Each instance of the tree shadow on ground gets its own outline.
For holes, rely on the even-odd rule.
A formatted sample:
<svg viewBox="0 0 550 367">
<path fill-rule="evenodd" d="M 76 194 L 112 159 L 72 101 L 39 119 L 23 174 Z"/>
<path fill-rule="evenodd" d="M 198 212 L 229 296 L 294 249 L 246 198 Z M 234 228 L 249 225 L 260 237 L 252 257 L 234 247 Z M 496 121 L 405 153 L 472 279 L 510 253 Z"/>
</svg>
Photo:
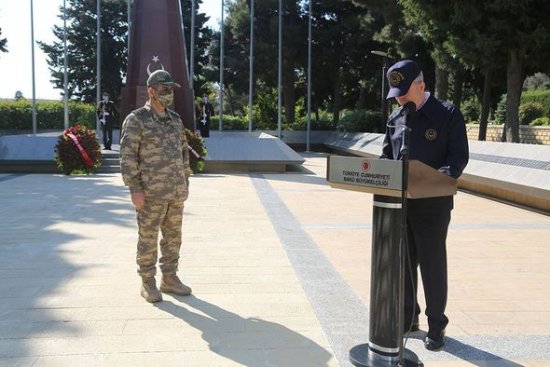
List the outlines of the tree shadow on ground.
<svg viewBox="0 0 550 367">
<path fill-rule="evenodd" d="M 1 176 L 0 185 L 0 287 L 2 298 L 0 305 L 0 365 L 17 363 L 15 359 L 28 358 L 37 358 L 34 343 L 45 338 L 60 338 L 80 336 L 83 332 L 72 317 L 75 307 L 85 301 L 86 293 L 72 294 L 60 290 L 84 271 L 96 271 L 98 277 L 108 268 L 109 248 L 112 244 L 105 240 L 109 234 L 102 232 L 105 224 L 123 227 L 135 226 L 135 215 L 128 198 L 127 189 L 105 176 L 72 176 L 41 174 L 17 174 Z M 77 289 L 73 284 L 70 289 Z"/>
</svg>

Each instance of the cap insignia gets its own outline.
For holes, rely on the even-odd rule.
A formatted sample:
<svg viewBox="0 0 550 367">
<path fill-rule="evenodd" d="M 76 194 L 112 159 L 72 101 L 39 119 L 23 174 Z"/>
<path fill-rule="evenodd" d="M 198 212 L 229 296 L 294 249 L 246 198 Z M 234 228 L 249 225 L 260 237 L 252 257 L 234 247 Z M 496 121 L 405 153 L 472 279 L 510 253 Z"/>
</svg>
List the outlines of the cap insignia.
<svg viewBox="0 0 550 367">
<path fill-rule="evenodd" d="M 392 71 L 389 75 L 389 83 L 391 87 L 396 87 L 404 80 L 404 76 L 398 71 Z"/>
</svg>

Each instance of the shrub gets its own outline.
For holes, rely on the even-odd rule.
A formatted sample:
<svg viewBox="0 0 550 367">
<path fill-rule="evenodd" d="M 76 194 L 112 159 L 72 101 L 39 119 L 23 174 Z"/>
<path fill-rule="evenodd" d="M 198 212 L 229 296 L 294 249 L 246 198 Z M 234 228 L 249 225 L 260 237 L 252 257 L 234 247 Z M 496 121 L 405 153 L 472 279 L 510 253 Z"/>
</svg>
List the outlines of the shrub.
<svg viewBox="0 0 550 367">
<path fill-rule="evenodd" d="M 494 116 L 495 116 L 495 121 L 494 119 L 495 124 L 500 125 L 504 124 L 506 116 L 506 94 L 503 94 L 500 99 L 497 105 Z"/>
<path fill-rule="evenodd" d="M 96 107 L 94 104 L 77 102 L 75 101 L 70 101 L 68 105 L 69 109 L 69 121 L 77 121 L 80 125 L 84 125 L 90 128 L 95 129 L 97 128 L 96 124 L 97 120 L 96 115 Z"/>
<path fill-rule="evenodd" d="M 277 129 L 278 109 L 278 98 L 277 91 L 274 87 L 270 89 L 266 88 L 262 88 L 256 96 L 256 100 L 253 106 L 253 127 L 260 130 Z M 247 106 L 245 115 L 247 120 L 249 119 L 249 111 Z"/>
<path fill-rule="evenodd" d="M 31 104 L 27 101 L 23 99 L 16 101 L 0 101 L 0 129 L 32 129 L 32 109 Z"/>
<path fill-rule="evenodd" d="M 185 128 L 186 137 L 190 148 L 190 152 L 189 156 L 191 169 L 193 173 L 198 173 L 203 171 L 205 166 L 205 159 L 207 152 L 204 142 L 203 138 L 198 135 L 190 130 Z"/>
<path fill-rule="evenodd" d="M 469 122 L 478 121 L 481 111 L 481 106 L 479 102 L 475 99 L 470 99 L 462 103 L 461 110 L 462 113 L 466 122 Z"/>
<path fill-rule="evenodd" d="M 338 126 L 338 131 L 351 132 L 381 132 L 381 117 L 380 112 L 364 110 L 365 109 L 357 109 L 353 110 L 344 110 Z"/>
<path fill-rule="evenodd" d="M 544 116 L 544 110 L 543 106 L 539 103 L 535 102 L 529 102 L 520 105 L 519 110 L 519 121 L 520 125 L 528 125 L 535 119 Z"/>
<path fill-rule="evenodd" d="M 0 101 L 0 129 L 21 130 L 28 130 L 32 129 L 32 105 L 30 101 L 25 99 L 21 99 L 16 101 Z M 37 129 L 64 129 L 64 104 L 60 101 L 38 101 L 36 105 Z M 95 128 L 96 121 L 95 112 L 95 105 L 91 104 L 72 101 L 69 102 L 69 118 L 82 126 L 86 126 L 91 128 Z"/>
<path fill-rule="evenodd" d="M 248 130 L 248 119 L 242 116 L 237 116 L 227 115 L 223 114 L 223 123 L 222 130 Z M 219 120 L 219 115 L 211 116 L 210 130 L 218 130 Z"/>
<path fill-rule="evenodd" d="M 333 121 L 332 113 L 324 110 L 320 110 L 316 113 L 311 111 L 310 122 L 310 126 L 311 130 L 334 130 L 336 125 Z M 305 115 L 296 115 L 294 122 L 289 124 L 284 124 L 284 129 L 298 131 L 303 131 L 307 130 L 307 111 Z"/>
<path fill-rule="evenodd" d="M 544 116 L 550 117 L 550 90 L 536 90 L 532 91 L 527 91 L 522 93 L 521 100 L 521 104 L 532 102 L 538 103 L 543 106 L 544 112 Z"/>
<path fill-rule="evenodd" d="M 528 125 L 533 126 L 550 126 L 550 118 L 548 117 L 540 117 L 535 119 Z"/>
<path fill-rule="evenodd" d="M 55 161 L 57 166 L 64 174 L 69 175 L 73 173 L 94 173 L 100 165 L 101 153 L 99 144 L 94 130 L 89 129 L 84 126 L 76 125 L 65 130 L 59 137 L 55 149 Z"/>
</svg>

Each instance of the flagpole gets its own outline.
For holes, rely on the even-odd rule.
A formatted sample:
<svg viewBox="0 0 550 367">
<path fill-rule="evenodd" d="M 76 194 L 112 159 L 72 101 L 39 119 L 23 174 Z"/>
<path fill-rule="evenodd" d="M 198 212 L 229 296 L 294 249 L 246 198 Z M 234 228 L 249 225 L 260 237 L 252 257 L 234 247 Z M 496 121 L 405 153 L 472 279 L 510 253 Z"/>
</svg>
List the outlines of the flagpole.
<svg viewBox="0 0 550 367">
<path fill-rule="evenodd" d="M 250 0 L 250 42 L 249 49 L 250 47 L 249 64 L 249 124 L 248 129 L 250 133 L 252 131 L 253 117 L 253 62 L 254 56 L 253 52 L 254 40 L 254 0 Z"/>
<path fill-rule="evenodd" d="M 127 37 L 127 54 L 129 58 L 130 43 L 131 31 L 131 0 L 127 0 L 127 22 L 128 26 Z"/>
<path fill-rule="evenodd" d="M 282 19 L 283 21 L 282 12 L 283 9 L 282 4 L 282 0 L 279 0 L 279 17 L 278 22 L 279 20 L 278 27 L 278 115 L 277 132 L 277 136 L 280 140 L 281 136 L 281 132 L 282 110 Z"/>
<path fill-rule="evenodd" d="M 101 12 L 100 1 L 102 0 L 97 0 L 97 29 L 96 34 L 97 55 L 96 66 L 97 70 L 96 93 L 96 105 L 99 105 L 101 98 L 101 27 Z M 96 119 L 96 129 L 99 129 L 99 116 Z"/>
<path fill-rule="evenodd" d="M 311 53 L 312 41 L 312 32 L 311 28 L 312 18 L 312 4 L 313 0 L 309 0 L 309 10 L 308 33 L 308 60 L 307 81 L 308 79 L 307 86 L 307 122 L 306 145 L 306 151 L 309 152 L 310 150 L 310 141 L 311 119 L 311 62 L 312 57 Z"/>
<path fill-rule="evenodd" d="M 190 79 L 190 86 L 191 90 L 193 90 L 194 84 L 194 59 L 195 37 L 195 15 L 196 17 L 195 2 L 197 0 L 190 0 L 191 2 L 191 21 L 190 44 Z"/>
<path fill-rule="evenodd" d="M 223 78 L 224 64 L 224 0 L 221 0 L 221 14 L 220 37 L 220 66 L 219 99 L 219 131 L 222 131 L 223 127 L 223 96 L 224 82 Z"/>
<path fill-rule="evenodd" d="M 64 129 L 68 129 L 69 125 L 68 102 L 68 70 L 67 72 L 68 64 L 67 41 L 67 21 L 66 4 L 66 0 L 63 1 L 64 14 L 64 18 L 63 16 L 64 22 Z"/>
<path fill-rule="evenodd" d="M 33 0 L 30 1 L 31 25 L 31 41 L 32 73 L 32 124 L 33 134 L 37 133 L 36 99 L 35 76 L 35 66 L 34 33 L 34 23 L 33 4 Z"/>
</svg>

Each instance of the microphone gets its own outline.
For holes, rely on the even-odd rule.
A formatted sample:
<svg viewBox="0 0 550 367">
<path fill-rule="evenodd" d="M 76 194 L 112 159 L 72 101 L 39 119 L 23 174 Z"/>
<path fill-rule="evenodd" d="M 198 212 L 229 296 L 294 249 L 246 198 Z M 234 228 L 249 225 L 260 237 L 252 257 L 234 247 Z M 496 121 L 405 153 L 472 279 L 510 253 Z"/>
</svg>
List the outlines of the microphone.
<svg viewBox="0 0 550 367">
<path fill-rule="evenodd" d="M 411 112 L 415 112 L 416 110 L 416 105 L 413 101 L 409 101 L 402 106 L 402 111 L 401 113 L 406 115 L 407 114 Z"/>
<path fill-rule="evenodd" d="M 386 124 L 386 126 L 392 128 L 396 128 L 398 125 L 395 124 L 395 120 L 403 116 L 416 111 L 416 105 L 413 101 L 409 101 L 402 106 L 398 109 L 392 114 Z"/>
<path fill-rule="evenodd" d="M 411 129 L 407 125 L 407 121 L 409 113 L 416 111 L 416 105 L 413 101 L 409 101 L 402 106 L 402 110 L 401 112 L 403 116 L 403 128 L 401 140 L 401 145 L 400 152 L 402 156 L 408 156 L 409 152 L 408 141 L 408 133 Z"/>
</svg>

